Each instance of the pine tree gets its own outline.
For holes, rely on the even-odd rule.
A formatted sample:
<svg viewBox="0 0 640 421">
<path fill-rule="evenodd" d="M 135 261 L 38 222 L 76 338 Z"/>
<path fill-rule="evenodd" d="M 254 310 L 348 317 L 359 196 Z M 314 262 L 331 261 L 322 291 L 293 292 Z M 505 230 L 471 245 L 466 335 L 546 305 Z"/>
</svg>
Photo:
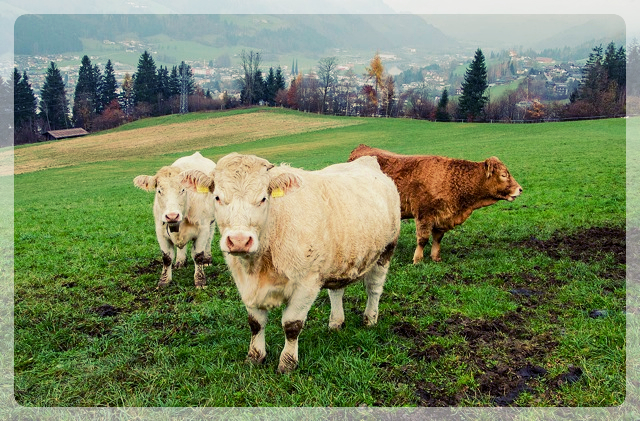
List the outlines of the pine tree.
<svg viewBox="0 0 640 421">
<path fill-rule="evenodd" d="M 172 95 L 170 79 L 170 75 L 167 67 L 159 66 L 157 73 L 157 89 L 161 100 L 168 100 Z"/>
<path fill-rule="evenodd" d="M 275 99 L 278 88 L 277 87 L 275 73 L 272 66 L 270 67 L 269 72 L 265 81 L 265 86 L 266 90 L 265 95 L 265 99 L 268 103 L 271 106 L 275 105 Z"/>
<path fill-rule="evenodd" d="M 180 78 L 178 74 L 178 68 L 177 66 L 173 66 L 170 74 L 169 81 L 169 89 L 172 97 L 173 96 L 180 95 L 180 88 L 181 84 L 180 82 Z"/>
<path fill-rule="evenodd" d="M 570 96 L 570 115 L 590 116 L 615 115 L 624 113 L 624 107 L 626 84 L 626 53 L 624 48 L 616 49 L 614 43 L 610 43 L 604 53 L 602 45 L 594 47 L 583 69 L 583 76 L 582 81 L 575 92 Z"/>
<path fill-rule="evenodd" d="M 35 131 L 36 112 L 37 108 L 37 102 L 25 70 L 21 76 L 16 67 L 14 69 L 13 77 L 14 89 L 14 127 L 17 132 L 25 127 Z"/>
<path fill-rule="evenodd" d="M 111 60 L 108 60 L 105 66 L 104 74 L 100 86 L 100 96 L 101 110 L 104 110 L 112 104 L 114 100 L 117 100 L 118 96 L 117 91 L 118 85 L 115 76 L 115 72 Z"/>
<path fill-rule="evenodd" d="M 73 115 L 74 126 L 91 130 L 92 121 L 97 113 L 100 106 L 98 80 L 99 82 L 99 70 L 91 64 L 89 57 L 86 54 L 82 59 L 74 94 Z"/>
<path fill-rule="evenodd" d="M 285 85 L 285 81 L 284 76 L 282 70 L 280 66 L 276 69 L 275 79 L 276 89 L 277 87 L 276 92 L 280 90 L 284 90 L 286 86 Z"/>
<path fill-rule="evenodd" d="M 44 83 L 40 93 L 39 112 L 44 124 L 45 131 L 53 130 L 66 129 L 71 127 L 69 116 L 68 102 L 66 96 L 64 83 L 60 72 L 53 61 L 47 69 Z"/>
<path fill-rule="evenodd" d="M 623 46 L 616 50 L 615 43 L 611 42 L 608 46 L 603 60 L 604 69 L 606 70 L 609 81 L 615 81 L 619 88 L 626 86 L 626 53 Z"/>
<path fill-rule="evenodd" d="M 261 101 L 264 101 L 266 97 L 266 85 L 262 75 L 262 71 L 258 69 L 254 75 L 253 92 L 253 96 L 252 103 L 257 104 Z"/>
<path fill-rule="evenodd" d="M 481 115 L 489 98 L 484 94 L 488 86 L 485 59 L 481 49 L 477 49 L 474 58 L 465 74 L 464 81 L 462 84 L 462 94 L 459 101 L 459 108 L 461 116 L 469 121 L 477 120 Z"/>
<path fill-rule="evenodd" d="M 436 113 L 436 121 L 442 121 L 447 122 L 451 120 L 450 116 L 447 111 L 448 101 L 449 100 L 448 96 L 448 92 L 446 88 L 443 90 L 439 101 L 438 101 Z"/>
<path fill-rule="evenodd" d="M 135 104 L 143 103 L 147 103 L 152 105 L 156 103 L 157 99 L 157 82 L 156 65 L 151 55 L 146 50 L 140 57 L 138 64 L 137 71 L 133 76 L 134 88 L 134 96 Z"/>
</svg>

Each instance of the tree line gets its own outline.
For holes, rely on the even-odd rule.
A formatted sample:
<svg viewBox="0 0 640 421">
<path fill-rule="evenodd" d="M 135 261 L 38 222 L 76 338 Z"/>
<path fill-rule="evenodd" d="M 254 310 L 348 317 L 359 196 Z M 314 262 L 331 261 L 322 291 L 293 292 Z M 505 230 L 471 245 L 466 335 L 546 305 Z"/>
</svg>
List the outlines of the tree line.
<svg viewBox="0 0 640 421">
<path fill-rule="evenodd" d="M 113 67 L 109 59 L 103 71 L 85 55 L 82 61 L 70 111 L 61 74 L 54 62 L 50 63 L 38 102 L 32 90 L 27 73 L 14 68 L 14 143 L 19 144 L 41 140 L 40 133 L 80 126 L 92 132 L 107 129 L 140 118 L 176 113 L 257 105 L 280 106 L 307 112 L 354 116 L 374 116 L 405 117 L 438 121 L 534 121 L 624 115 L 626 111 L 626 93 L 636 98 L 640 95 L 640 81 L 634 80 L 628 85 L 625 73 L 640 75 L 640 47 L 635 40 L 627 53 L 623 47 L 617 48 L 613 42 L 606 47 L 595 47 L 582 70 L 582 81 L 574 86 L 569 103 L 544 101 L 549 83 L 532 70 L 516 89 L 506 91 L 500 98 L 490 98 L 488 94 L 487 70 L 484 55 L 478 48 L 461 82 L 461 95 L 455 97 L 445 88 L 436 98 L 424 88 L 413 88 L 398 94 L 394 77 L 387 73 L 377 52 L 366 68 L 363 85 L 352 69 L 339 73 L 337 57 L 326 57 L 319 60 L 315 68 L 307 74 L 297 73 L 287 84 L 281 68 L 270 68 L 265 77 L 261 69 L 262 60 L 261 53 L 241 51 L 242 76 L 236 81 L 241 99 L 237 101 L 224 94 L 216 99 L 195 84 L 192 69 L 184 61 L 171 69 L 156 65 L 151 55 L 145 51 L 140 58 L 134 75 L 126 74 L 121 85 L 116 82 Z"/>
<path fill-rule="evenodd" d="M 219 109 L 225 106 L 225 99 L 213 98 L 210 92 L 204 92 L 195 83 L 191 67 L 183 61 L 180 65 L 170 68 L 161 66 L 157 67 L 151 55 L 146 50 L 139 59 L 137 70 L 133 75 L 125 74 L 122 84 L 117 83 L 112 63 L 108 60 L 103 71 L 85 55 L 82 60 L 73 97 L 73 104 L 70 110 L 62 75 L 53 61 L 47 69 L 39 100 L 37 100 L 25 71 L 21 74 L 16 67 L 13 72 L 14 100 L 14 143 L 19 144 L 36 142 L 42 139 L 42 134 L 52 130 L 58 130 L 80 127 L 90 132 L 108 129 L 139 118 L 202 110 Z"/>
<path fill-rule="evenodd" d="M 570 102 L 555 100 L 562 95 L 555 93 L 556 82 L 547 80 L 539 70 L 531 69 L 515 89 L 510 89 L 498 98 L 491 98 L 488 93 L 488 74 L 485 59 L 481 49 L 477 50 L 462 80 L 459 96 L 452 96 L 446 87 L 435 96 L 425 87 L 412 88 L 398 94 L 395 79 L 386 72 L 377 52 L 366 69 L 364 85 L 359 84 L 355 73 L 350 69 L 343 73 L 337 71 L 337 58 L 329 57 L 320 59 L 315 69 L 305 75 L 298 73 L 288 88 L 278 91 L 275 101 L 276 105 L 308 112 L 355 116 L 375 116 L 406 117 L 436 121 L 471 121 L 476 122 L 545 121 L 550 120 L 621 116 L 626 114 L 626 68 L 633 74 L 640 75 L 640 49 L 637 42 L 633 42 L 628 55 L 624 47 L 617 48 L 612 41 L 604 50 L 601 46 L 595 47 L 582 71 L 582 79 L 565 85 L 570 92 Z M 640 81 L 635 80 L 628 90 L 633 95 L 640 93 Z M 415 79 L 420 72 L 410 69 L 407 75 L 401 75 L 403 81 Z M 249 81 L 252 77 L 245 68 L 245 80 Z M 514 74 L 516 69 L 507 69 Z"/>
</svg>

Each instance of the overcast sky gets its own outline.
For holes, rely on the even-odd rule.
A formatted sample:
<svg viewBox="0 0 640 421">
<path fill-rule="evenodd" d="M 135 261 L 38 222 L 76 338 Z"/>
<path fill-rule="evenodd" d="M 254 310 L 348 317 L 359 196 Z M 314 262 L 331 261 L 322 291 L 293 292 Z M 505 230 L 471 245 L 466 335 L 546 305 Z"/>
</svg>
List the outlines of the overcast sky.
<svg viewBox="0 0 640 421">
<path fill-rule="evenodd" d="M 553 0 L 520 1 L 504 0 L 492 0 L 491 2 L 467 0 L 426 1 L 422 0 L 381 0 L 399 14 L 405 12 L 416 14 L 455 14 L 459 13 L 470 14 L 613 14 L 618 15 L 624 19 L 626 24 L 628 42 L 634 37 L 640 39 L 640 0 L 573 1 Z"/>
<path fill-rule="evenodd" d="M 504 33 L 524 37 L 536 30 L 549 33 L 549 26 L 562 15 L 577 15 L 572 20 L 585 19 L 585 14 L 601 15 L 610 14 L 621 16 L 626 24 L 627 43 L 640 38 L 640 0 L 573 1 L 559 0 L 539 0 L 529 1 L 495 0 L 491 1 L 459 0 L 432 1 L 426 0 L 217 0 L 109 0 L 0 0 L 0 40 L 5 46 L 13 45 L 13 23 L 21 14 L 130 13 L 158 13 L 162 14 L 183 13 L 274 13 L 408 13 L 426 15 L 425 19 L 449 36 L 458 35 L 469 40 L 491 40 L 489 30 L 504 27 Z M 476 21 L 467 18 L 451 19 L 456 14 L 478 15 L 483 14 L 520 15 L 515 25 L 514 19 L 503 25 L 494 17 Z M 522 20 L 522 16 L 539 14 L 553 15 L 545 22 L 532 18 Z"/>
</svg>

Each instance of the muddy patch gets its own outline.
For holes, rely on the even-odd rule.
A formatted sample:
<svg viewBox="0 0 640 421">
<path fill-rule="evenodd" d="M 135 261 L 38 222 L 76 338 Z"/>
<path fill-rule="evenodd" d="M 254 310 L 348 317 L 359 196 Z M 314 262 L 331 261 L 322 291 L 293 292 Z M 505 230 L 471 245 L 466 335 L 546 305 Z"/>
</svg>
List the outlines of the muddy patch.
<svg viewBox="0 0 640 421">
<path fill-rule="evenodd" d="M 119 314 L 121 310 L 108 304 L 107 304 L 92 308 L 91 307 L 91 311 L 101 317 L 113 317 Z"/>
<path fill-rule="evenodd" d="M 616 264 L 626 264 L 626 232 L 623 228 L 609 227 L 592 227 L 569 235 L 556 231 L 549 240 L 541 240 L 533 236 L 523 242 L 518 243 L 518 246 L 529 248 L 546 253 L 551 257 L 556 259 L 564 257 L 568 257 L 577 261 L 592 262 L 593 260 L 602 258 L 606 254 L 612 254 Z"/>
<path fill-rule="evenodd" d="M 448 352 L 460 356 L 460 363 L 466 365 L 470 373 L 474 373 L 478 386 L 473 399 L 485 396 L 493 405 L 500 406 L 512 405 L 523 392 L 533 393 L 535 387 L 540 386 L 540 379 L 547 378 L 547 372 L 542 366 L 542 362 L 558 345 L 551 332 L 536 334 L 527 329 L 527 312 L 509 312 L 500 318 L 489 320 L 468 318 L 460 315 L 456 315 L 446 320 L 433 323 L 422 329 L 411 323 L 405 321 L 397 323 L 392 329 L 396 335 L 409 339 L 413 344 L 407 353 L 413 360 L 431 362 L 436 361 Z M 415 395 L 419 398 L 419 406 L 457 406 L 469 395 L 465 390 L 453 392 L 433 383 L 420 380 L 412 381 L 413 374 L 410 369 L 405 372 L 388 366 L 382 366 L 397 383 L 415 384 Z M 579 380 L 581 372 L 579 368 L 572 368 L 565 377 L 558 376 L 548 382 L 550 388 L 555 388 L 567 382 Z M 433 338 L 460 335 L 465 340 L 448 350 L 441 345 L 434 343 Z M 447 381 L 454 385 L 458 379 L 453 376 Z"/>
<path fill-rule="evenodd" d="M 149 264 L 145 265 L 140 265 L 134 266 L 133 270 L 136 275 L 157 274 L 161 273 L 163 265 L 162 261 L 158 260 L 152 260 Z"/>
</svg>

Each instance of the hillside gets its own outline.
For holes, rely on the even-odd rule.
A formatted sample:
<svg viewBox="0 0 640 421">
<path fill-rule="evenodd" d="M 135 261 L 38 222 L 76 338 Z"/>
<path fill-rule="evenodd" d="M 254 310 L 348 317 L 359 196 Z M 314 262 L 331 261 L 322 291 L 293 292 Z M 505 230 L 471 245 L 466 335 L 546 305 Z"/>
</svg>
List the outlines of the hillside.
<svg viewBox="0 0 640 421">
<path fill-rule="evenodd" d="M 307 133 L 315 131 L 357 124 L 363 120 L 326 118 L 296 113 L 263 111 L 259 112 L 196 113 L 186 116 L 177 115 L 146 120 L 121 127 L 120 129 L 88 136 L 43 143 L 15 149 L 15 175 L 50 168 L 56 168 L 98 162 L 117 160 L 134 156 L 156 157 L 169 153 L 177 153 L 243 143 L 271 137 Z M 13 151 L 7 150 L 0 153 L 0 162 L 5 162 Z M 10 175 L 11 166 L 1 166 L 0 175 Z M 150 126 L 133 129 L 141 124 Z M 160 135 L 158 126 L 163 126 Z"/>
<path fill-rule="evenodd" d="M 416 48 L 425 52 L 438 52 L 454 47 L 458 44 L 416 15 L 296 15 L 284 14 L 280 15 L 25 15 L 18 18 L 15 24 L 15 55 L 42 55 L 82 51 L 82 39 L 120 41 L 128 39 L 144 40 L 159 35 L 182 41 L 194 41 L 206 46 L 252 48 L 276 55 L 300 51 L 319 54 L 333 48 L 393 50 L 404 47 Z"/>
</svg>

